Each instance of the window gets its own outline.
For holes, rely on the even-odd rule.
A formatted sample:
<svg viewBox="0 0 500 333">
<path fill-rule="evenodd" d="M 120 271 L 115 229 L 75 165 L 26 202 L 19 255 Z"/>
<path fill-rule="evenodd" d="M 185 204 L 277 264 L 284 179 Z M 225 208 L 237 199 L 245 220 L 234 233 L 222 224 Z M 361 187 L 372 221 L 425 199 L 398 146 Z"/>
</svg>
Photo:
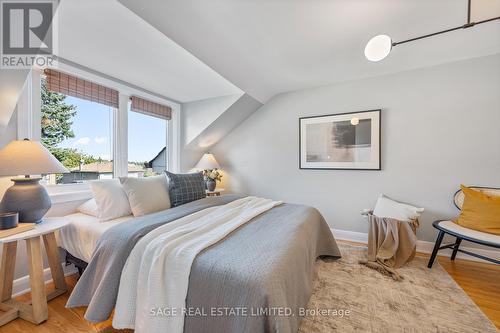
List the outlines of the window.
<svg viewBox="0 0 500 333">
<path fill-rule="evenodd" d="M 129 127 L 128 138 L 128 172 L 129 176 L 146 176 L 159 174 L 168 168 L 168 155 L 167 134 L 168 122 L 171 117 L 171 108 L 161 104 L 135 96 L 131 96 L 131 100 L 129 104 L 128 121 Z M 145 172 L 136 171 L 139 166 L 146 168 Z"/>
<path fill-rule="evenodd" d="M 41 91 L 41 141 L 50 152 L 72 173 L 57 175 L 52 175 L 45 178 L 49 184 L 60 184 L 77 183 L 89 180 L 113 178 L 112 144 L 113 136 L 113 114 L 115 109 L 110 106 L 80 98 L 65 95 L 49 89 L 46 78 L 42 76 Z"/>
<path fill-rule="evenodd" d="M 162 118 L 133 111 L 129 109 L 128 116 L 128 177 L 140 177 L 160 174 L 167 169 L 167 136 L 168 120 Z"/>
<path fill-rule="evenodd" d="M 81 74 L 96 81 L 89 81 L 76 76 L 51 69 L 46 69 L 43 74 L 37 72 L 31 91 L 35 93 L 31 96 L 40 96 L 40 100 L 36 99 L 34 104 L 41 102 L 41 108 L 32 106 L 21 109 L 26 118 L 32 111 L 34 119 L 41 119 L 34 124 L 26 126 L 26 136 L 41 141 L 63 165 L 71 171 L 67 174 L 51 175 L 45 176 L 46 184 L 68 184 L 83 183 L 88 180 L 112 178 L 117 176 L 144 177 L 161 173 L 168 168 L 171 160 L 174 166 L 177 159 L 173 157 L 169 139 L 170 126 L 176 132 L 178 125 L 178 121 L 171 122 L 172 109 L 169 104 L 177 106 L 175 103 L 165 102 L 160 98 L 137 91 L 139 95 L 152 96 L 147 99 L 133 95 L 134 89 L 121 83 L 110 82 L 92 74 Z M 106 82 L 115 88 L 107 87 L 95 82 Z M 121 89 L 127 93 L 120 93 L 115 87 Z M 175 145 L 177 144 L 176 137 L 172 136 Z"/>
</svg>

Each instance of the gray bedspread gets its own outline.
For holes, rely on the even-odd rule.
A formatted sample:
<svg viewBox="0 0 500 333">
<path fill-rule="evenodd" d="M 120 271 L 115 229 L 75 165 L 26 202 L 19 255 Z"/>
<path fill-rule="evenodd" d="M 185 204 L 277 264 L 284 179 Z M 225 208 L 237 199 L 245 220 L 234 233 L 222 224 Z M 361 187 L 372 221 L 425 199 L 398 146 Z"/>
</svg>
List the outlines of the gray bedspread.
<svg viewBox="0 0 500 333">
<path fill-rule="evenodd" d="M 340 257 L 340 252 L 327 224 L 317 210 L 307 206 L 283 204 L 260 215 L 236 230 L 222 241 L 202 251 L 194 261 L 191 271 L 186 305 L 191 314 L 186 315 L 184 332 L 296 332 L 300 321 L 299 308 L 305 308 L 311 294 L 315 260 L 319 256 Z M 162 212 L 131 220 L 110 229 L 101 237 L 91 261 L 76 286 L 68 302 L 67 307 L 88 306 L 85 319 L 95 322 L 106 320 L 115 306 L 121 272 L 127 258 L 136 242 L 148 232 L 161 225 L 208 207 L 224 204 L 241 197 L 237 196 L 222 196 L 203 199 Z"/>
</svg>

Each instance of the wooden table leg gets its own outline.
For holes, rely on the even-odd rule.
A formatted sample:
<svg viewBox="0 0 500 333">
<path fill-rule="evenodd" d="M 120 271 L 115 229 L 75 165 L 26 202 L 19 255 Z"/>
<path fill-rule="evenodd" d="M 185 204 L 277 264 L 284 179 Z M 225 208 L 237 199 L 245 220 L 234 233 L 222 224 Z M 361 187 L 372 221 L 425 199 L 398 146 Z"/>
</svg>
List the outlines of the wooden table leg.
<svg viewBox="0 0 500 333">
<path fill-rule="evenodd" d="M 0 327 L 18 317 L 31 322 L 35 324 L 39 324 L 48 319 L 48 310 L 47 301 L 52 299 L 64 293 L 68 290 L 65 280 L 61 261 L 59 255 L 54 232 L 42 236 L 47 254 L 50 268 L 55 287 L 54 291 L 46 295 L 41 246 L 41 240 L 39 236 L 26 239 L 26 243 L 28 255 L 29 273 L 31 292 L 31 304 L 24 303 L 11 299 L 15 264 L 17 248 L 17 242 L 4 243 L 1 261 L 0 272 L 0 311 L 4 312 L 0 317 Z"/>
<path fill-rule="evenodd" d="M 0 302 L 3 302 L 11 299 L 15 265 L 17 248 L 17 241 L 14 242 L 4 243 L 3 247 L 0 270 Z M 0 326 L 4 325 L 9 322 L 17 318 L 19 313 L 17 308 L 1 303 L 0 304 L 0 311 L 4 312 L 0 316 Z"/>
<path fill-rule="evenodd" d="M 55 291 L 51 292 L 47 297 L 47 301 L 48 300 L 52 299 L 66 292 L 68 289 L 65 281 L 64 274 L 56 242 L 55 233 L 51 233 L 43 235 L 44 244 L 48 259 L 50 269 L 55 286 Z"/>
<path fill-rule="evenodd" d="M 31 293 L 31 304 L 29 304 L 10 299 L 1 304 L 18 310 L 18 316 L 23 319 L 31 322 L 35 324 L 39 324 L 48 319 L 48 311 L 46 294 L 45 289 L 45 283 L 43 273 L 43 265 L 41 247 L 41 240 L 39 236 L 27 239 L 26 240 L 27 252 L 28 256 L 29 274 Z"/>
<path fill-rule="evenodd" d="M 17 241 L 13 242 L 5 243 L 4 242 L 3 247 L 0 271 L 0 302 L 2 302 L 11 299 L 13 282 L 15 265 L 17 249 Z"/>
<path fill-rule="evenodd" d="M 29 268 L 31 292 L 31 311 L 27 311 L 22 308 L 19 309 L 21 318 L 25 319 L 34 323 L 38 324 L 44 321 L 48 318 L 48 312 L 43 271 L 43 267 L 40 237 L 34 237 L 26 240 L 29 264 Z"/>
</svg>

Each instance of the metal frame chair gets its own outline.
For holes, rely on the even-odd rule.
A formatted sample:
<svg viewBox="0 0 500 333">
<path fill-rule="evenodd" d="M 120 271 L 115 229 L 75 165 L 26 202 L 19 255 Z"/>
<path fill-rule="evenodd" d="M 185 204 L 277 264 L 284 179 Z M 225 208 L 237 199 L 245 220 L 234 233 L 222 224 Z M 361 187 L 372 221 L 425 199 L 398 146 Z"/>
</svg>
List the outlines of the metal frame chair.
<svg viewBox="0 0 500 333">
<path fill-rule="evenodd" d="M 453 249 L 451 257 L 452 262 L 455 258 L 458 251 L 459 252 L 485 260 L 496 264 L 500 264 L 500 261 L 498 260 L 465 250 L 460 249 L 461 242 L 464 240 L 478 244 L 496 248 L 500 248 L 500 243 L 494 243 L 464 235 L 448 229 L 440 225 L 440 223 L 447 220 L 438 220 L 433 222 L 433 226 L 439 231 L 431 256 L 428 263 L 428 268 L 432 268 L 432 266 L 439 250 L 444 249 Z M 463 192 L 459 189 L 454 195 L 454 205 L 460 210 L 463 203 Z M 480 190 L 486 193 L 490 192 L 500 196 L 500 188 L 470 186 L 469 188 Z M 457 238 L 454 243 L 441 246 L 441 243 L 446 233 L 447 234 Z"/>
</svg>

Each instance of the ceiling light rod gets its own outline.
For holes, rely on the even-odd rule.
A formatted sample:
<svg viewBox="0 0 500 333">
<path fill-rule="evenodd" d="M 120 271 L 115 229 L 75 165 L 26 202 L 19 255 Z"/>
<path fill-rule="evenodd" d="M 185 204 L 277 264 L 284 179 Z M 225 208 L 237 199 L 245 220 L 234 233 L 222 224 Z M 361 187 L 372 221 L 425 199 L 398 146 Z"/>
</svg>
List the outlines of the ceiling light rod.
<svg viewBox="0 0 500 333">
<path fill-rule="evenodd" d="M 402 41 L 398 42 L 394 42 L 393 41 L 392 46 L 394 46 L 406 43 L 417 40 L 422 39 L 441 34 L 457 30 L 469 28 L 474 26 L 477 25 L 500 19 L 500 16 L 493 18 L 484 20 L 477 22 L 469 22 L 461 26 L 456 27 L 433 33 L 417 37 Z"/>
<path fill-rule="evenodd" d="M 426 38 L 445 33 L 457 30 L 469 28 L 479 24 L 485 23 L 496 20 L 500 19 L 500 16 L 498 17 L 493 18 L 484 20 L 477 22 L 471 22 L 471 0 L 468 0 L 467 19 L 467 23 L 461 26 L 456 27 L 433 33 L 413 38 L 399 42 L 394 42 L 393 41 L 392 46 L 394 46 L 413 41 Z"/>
<path fill-rule="evenodd" d="M 405 40 L 398 42 L 393 42 L 389 36 L 385 35 L 378 35 L 372 38 L 367 44 L 365 48 L 365 56 L 368 60 L 373 61 L 379 61 L 387 57 L 391 51 L 394 46 L 430 37 L 446 33 L 457 30 L 469 28 L 479 24 L 490 22 L 496 20 L 500 20 L 500 16 L 476 22 L 471 22 L 471 0 L 468 1 L 467 17 L 467 21 L 464 25 L 429 34 Z"/>
</svg>

